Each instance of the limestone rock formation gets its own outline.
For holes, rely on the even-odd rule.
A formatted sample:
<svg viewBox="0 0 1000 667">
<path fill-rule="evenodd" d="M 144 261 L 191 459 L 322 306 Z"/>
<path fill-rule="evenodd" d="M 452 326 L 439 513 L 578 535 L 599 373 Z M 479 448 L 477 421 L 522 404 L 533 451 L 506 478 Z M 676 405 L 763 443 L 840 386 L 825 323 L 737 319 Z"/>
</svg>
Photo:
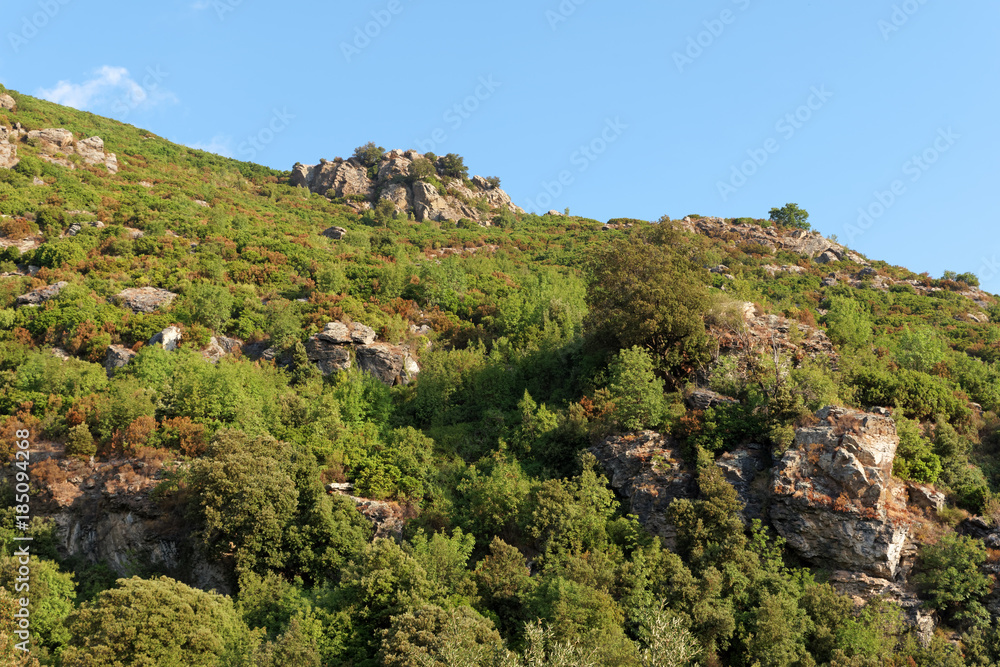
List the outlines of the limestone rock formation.
<svg viewBox="0 0 1000 667">
<path fill-rule="evenodd" d="M 0 108 L 12 111 L 16 111 L 16 103 L 14 99 L 10 95 L 6 94 L 0 94 Z"/>
<path fill-rule="evenodd" d="M 57 296 L 69 283 L 61 281 L 54 284 L 28 292 L 17 297 L 16 302 L 16 306 L 36 306 Z"/>
<path fill-rule="evenodd" d="M 0 137 L 3 142 L 27 141 L 38 149 L 39 158 L 69 169 L 76 169 L 76 164 L 67 158 L 77 154 L 85 165 L 104 164 L 110 174 L 117 174 L 119 167 L 115 153 L 105 153 L 103 140 L 96 136 L 77 141 L 71 131 L 61 128 L 48 128 L 25 132 L 4 129 Z M 9 148 L 0 151 L 0 161 L 6 154 L 8 163 L 16 154 L 16 145 L 13 151 Z"/>
<path fill-rule="evenodd" d="M 290 181 L 292 185 L 306 188 L 313 192 L 333 198 L 343 199 L 357 210 L 367 209 L 383 200 L 391 202 L 400 213 L 411 213 L 418 220 L 443 220 L 456 221 L 466 218 L 487 225 L 496 211 L 523 212 L 503 190 L 490 184 L 489 180 L 477 175 L 467 182 L 445 176 L 440 158 L 437 164 L 439 180 L 444 182 L 445 192 L 439 191 L 437 185 L 424 181 L 413 181 L 410 175 L 412 163 L 425 157 L 414 150 L 404 151 L 397 149 L 385 154 L 376 168 L 371 172 L 356 158 L 330 161 L 322 159 L 319 165 L 295 164 Z M 374 178 L 369 178 L 369 173 L 374 173 Z"/>
<path fill-rule="evenodd" d="M 164 305 L 169 304 L 177 295 L 169 291 L 151 287 L 131 288 L 121 291 L 117 296 L 120 304 L 137 313 L 152 313 Z"/>
<path fill-rule="evenodd" d="M 905 489 L 891 478 L 892 464 L 899 441 L 893 420 L 886 414 L 867 413 L 830 406 L 817 413 L 818 425 L 797 429 L 794 445 L 775 467 L 772 473 L 770 519 L 776 530 L 801 557 L 814 563 L 889 579 L 895 575 L 908 533 L 909 526 L 905 513 Z"/>
<path fill-rule="evenodd" d="M 782 352 L 789 354 L 794 360 L 799 361 L 805 358 L 827 360 L 835 367 L 840 358 L 831 341 L 823 329 L 798 322 L 779 315 L 761 313 L 753 303 L 748 302 L 743 305 L 742 315 L 745 327 L 740 330 L 713 328 L 712 333 L 719 343 L 721 352 L 745 351 L 748 347 L 759 352 L 771 353 L 775 346 Z M 793 327 L 798 330 L 793 334 Z"/>
<path fill-rule="evenodd" d="M 243 342 L 237 339 L 220 336 L 212 336 L 210 340 L 209 344 L 201 353 L 205 359 L 214 364 L 219 362 L 223 357 L 234 355 L 241 353 Z"/>
</svg>

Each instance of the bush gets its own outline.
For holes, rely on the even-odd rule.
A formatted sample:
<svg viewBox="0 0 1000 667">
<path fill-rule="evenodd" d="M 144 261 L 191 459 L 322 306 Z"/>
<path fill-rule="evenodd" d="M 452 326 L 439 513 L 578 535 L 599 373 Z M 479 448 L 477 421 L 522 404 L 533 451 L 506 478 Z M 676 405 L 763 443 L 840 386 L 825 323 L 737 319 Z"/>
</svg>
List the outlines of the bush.
<svg viewBox="0 0 1000 667">
<path fill-rule="evenodd" d="M 380 163 L 386 152 L 385 148 L 377 145 L 373 142 L 369 142 L 356 148 L 353 155 L 356 158 L 367 168 L 375 167 Z"/>
<path fill-rule="evenodd" d="M 933 608 L 939 611 L 949 620 L 962 621 L 972 621 L 989 616 L 979 601 L 992 589 L 992 580 L 980 572 L 980 567 L 985 563 L 987 556 L 986 548 L 976 539 L 950 533 L 945 535 L 935 544 L 923 545 L 920 549 L 920 571 L 914 579 L 922 594 Z"/>
<path fill-rule="evenodd" d="M 66 454 L 70 455 L 86 457 L 93 456 L 96 452 L 96 444 L 92 434 L 86 424 L 79 424 L 71 428 L 65 445 L 66 449 Z"/>
</svg>

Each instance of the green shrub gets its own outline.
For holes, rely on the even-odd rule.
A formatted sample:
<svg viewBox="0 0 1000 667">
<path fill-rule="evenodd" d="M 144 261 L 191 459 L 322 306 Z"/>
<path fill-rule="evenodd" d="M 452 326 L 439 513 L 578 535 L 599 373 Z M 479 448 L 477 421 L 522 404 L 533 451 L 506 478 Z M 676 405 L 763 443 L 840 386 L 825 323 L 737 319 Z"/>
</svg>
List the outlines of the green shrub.
<svg viewBox="0 0 1000 667">
<path fill-rule="evenodd" d="M 86 457 L 96 455 L 96 443 L 87 425 L 85 424 L 80 424 L 71 428 L 65 445 L 67 455 Z"/>
</svg>

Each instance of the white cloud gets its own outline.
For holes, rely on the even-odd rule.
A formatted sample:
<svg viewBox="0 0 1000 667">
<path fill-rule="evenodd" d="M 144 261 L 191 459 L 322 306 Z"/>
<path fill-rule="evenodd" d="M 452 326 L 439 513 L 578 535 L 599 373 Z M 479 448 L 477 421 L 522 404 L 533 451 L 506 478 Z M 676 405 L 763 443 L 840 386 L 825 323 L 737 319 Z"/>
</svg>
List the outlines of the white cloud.
<svg viewBox="0 0 1000 667">
<path fill-rule="evenodd" d="M 232 145 L 232 138 L 225 135 L 216 135 L 207 142 L 198 142 L 186 145 L 191 148 L 216 154 L 230 158 L 234 157 Z"/>
<path fill-rule="evenodd" d="M 122 119 L 132 110 L 139 108 L 146 109 L 162 103 L 176 103 L 177 99 L 174 94 L 162 88 L 162 82 L 169 75 L 158 68 L 147 68 L 141 77 L 141 83 L 134 79 L 126 68 L 106 65 L 95 71 L 93 77 L 80 84 L 65 80 L 59 81 L 52 89 L 39 89 L 36 95 L 52 102 L 80 109 L 96 111 L 109 110 Z"/>
</svg>

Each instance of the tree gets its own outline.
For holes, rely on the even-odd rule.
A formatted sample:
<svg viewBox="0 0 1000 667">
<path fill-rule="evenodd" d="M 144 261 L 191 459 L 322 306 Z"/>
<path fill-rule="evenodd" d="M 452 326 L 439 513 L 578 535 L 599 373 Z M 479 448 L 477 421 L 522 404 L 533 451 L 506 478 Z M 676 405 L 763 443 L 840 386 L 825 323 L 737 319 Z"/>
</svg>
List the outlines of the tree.
<svg viewBox="0 0 1000 667">
<path fill-rule="evenodd" d="M 591 261 L 587 300 L 591 310 L 585 322 L 602 342 L 615 348 L 641 346 L 648 350 L 659 367 L 670 373 L 683 367 L 697 367 L 709 361 L 711 348 L 706 333 L 703 315 L 708 309 L 707 273 L 684 252 L 683 233 L 674 227 L 666 224 L 648 227 L 637 227 L 627 236 L 600 247 Z"/>
<path fill-rule="evenodd" d="M 663 391 L 663 380 L 654 375 L 654 365 L 647 351 L 639 346 L 634 346 L 629 349 L 622 349 L 613 359 L 609 367 L 610 377 L 608 388 L 615 405 L 614 418 L 621 427 L 627 430 L 638 430 L 646 428 L 654 428 L 661 423 L 665 410 Z"/>
<path fill-rule="evenodd" d="M 972 622 L 989 618 L 988 613 L 979 601 L 992 589 L 992 579 L 979 571 L 988 556 L 986 550 L 981 542 L 972 538 L 949 533 L 941 538 L 936 544 L 923 545 L 919 551 L 921 570 L 914 579 L 924 597 L 928 599 L 931 606 L 944 614 L 947 619 Z"/>
<path fill-rule="evenodd" d="M 284 564 L 283 535 L 297 508 L 298 492 L 288 470 L 290 448 L 267 436 L 253 438 L 238 431 L 225 431 L 216 436 L 211 445 L 209 457 L 197 460 L 192 466 L 190 479 L 196 505 L 196 513 L 203 523 L 200 540 L 207 551 L 216 557 L 233 557 L 238 571 L 256 569 L 261 566 L 280 567 Z"/>
<path fill-rule="evenodd" d="M 450 153 L 440 159 L 441 171 L 443 175 L 455 178 L 464 179 L 468 177 L 468 169 L 464 163 L 464 158 L 454 153 Z"/>
<path fill-rule="evenodd" d="M 363 166 L 370 169 L 378 165 L 386 152 L 385 148 L 377 145 L 373 142 L 369 142 L 356 148 L 353 155 L 361 162 Z"/>
<path fill-rule="evenodd" d="M 830 339 L 838 346 L 853 349 L 858 349 L 869 345 L 872 339 L 872 322 L 865 309 L 859 302 L 853 299 L 840 297 L 832 297 L 830 307 L 824 319 Z"/>
<path fill-rule="evenodd" d="M 91 603 L 86 603 L 70 616 L 69 623 L 72 638 L 63 658 L 64 667 L 95 667 L 99 666 L 142 667 L 213 667 L 224 664 L 240 664 L 254 649 L 254 637 L 240 618 L 228 597 L 195 589 L 167 577 L 146 580 L 134 577 L 119 580 L 117 587 L 103 592 Z"/>
<path fill-rule="evenodd" d="M 408 169 L 408 181 L 413 182 L 424 180 L 432 176 L 437 176 L 437 171 L 433 163 L 428 158 L 416 158 L 410 165 Z"/>
<path fill-rule="evenodd" d="M 389 629 L 384 633 L 379 654 L 380 664 L 389 667 L 407 667 L 421 665 L 432 667 L 446 667 L 454 665 L 466 665 L 470 666 L 488 664 L 488 660 L 502 649 L 502 639 L 490 621 L 468 606 L 444 609 L 435 605 L 424 605 L 412 611 L 393 617 Z"/>
<path fill-rule="evenodd" d="M 794 203 L 788 203 L 784 207 L 778 208 L 772 208 L 769 213 L 769 220 L 779 226 L 807 230 L 812 228 L 808 222 L 809 214 Z"/>
<path fill-rule="evenodd" d="M 234 303 L 234 298 L 228 289 L 222 285 L 210 283 L 199 283 L 190 287 L 185 293 L 183 298 L 184 304 L 190 315 L 191 322 L 201 324 L 210 329 L 217 332 L 230 320 Z"/>
</svg>

